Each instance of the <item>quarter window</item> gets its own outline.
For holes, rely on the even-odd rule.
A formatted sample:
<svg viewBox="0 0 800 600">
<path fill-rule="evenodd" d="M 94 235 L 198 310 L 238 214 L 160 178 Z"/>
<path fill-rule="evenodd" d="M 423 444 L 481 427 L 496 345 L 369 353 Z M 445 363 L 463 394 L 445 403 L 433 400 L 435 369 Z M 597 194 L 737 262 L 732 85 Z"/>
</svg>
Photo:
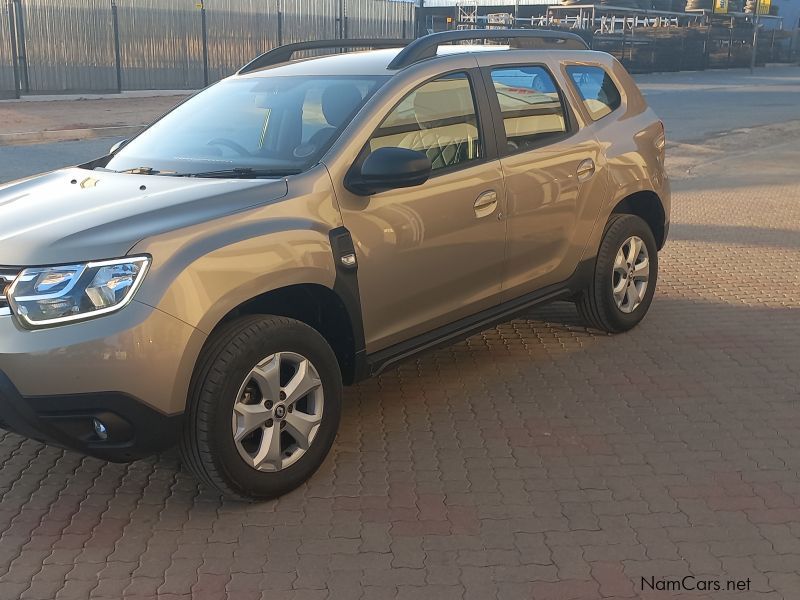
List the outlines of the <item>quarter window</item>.
<svg viewBox="0 0 800 600">
<path fill-rule="evenodd" d="M 369 142 L 369 151 L 384 147 L 400 147 L 424 152 L 431 160 L 434 171 L 463 164 L 482 158 L 483 152 L 474 100 L 469 78 L 463 73 L 456 73 L 427 83 L 418 88 L 403 99 L 378 128 Z"/>
<path fill-rule="evenodd" d="M 609 114 L 621 105 L 621 96 L 615 84 L 606 71 L 600 67 L 588 66 L 567 66 L 566 71 L 572 79 L 592 119 L 597 120 Z"/>
<path fill-rule="evenodd" d="M 492 69 L 492 79 L 499 103 L 509 150 L 513 152 L 527 149 L 539 145 L 543 139 L 566 132 L 567 128 L 564 108 L 557 87 L 546 69 L 536 66 Z"/>
</svg>

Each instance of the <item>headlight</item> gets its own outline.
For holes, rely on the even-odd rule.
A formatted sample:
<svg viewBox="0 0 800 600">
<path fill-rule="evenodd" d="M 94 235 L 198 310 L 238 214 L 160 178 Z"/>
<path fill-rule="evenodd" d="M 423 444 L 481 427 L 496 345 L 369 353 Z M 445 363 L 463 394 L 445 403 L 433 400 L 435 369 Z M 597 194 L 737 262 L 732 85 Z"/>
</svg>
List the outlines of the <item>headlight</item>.
<svg viewBox="0 0 800 600">
<path fill-rule="evenodd" d="M 147 257 L 129 258 L 59 266 L 30 268 L 21 271 L 8 290 L 8 300 L 13 311 L 24 324 L 31 327 L 44 327 L 86 319 L 119 310 L 130 302 L 146 274 L 150 261 Z"/>
</svg>

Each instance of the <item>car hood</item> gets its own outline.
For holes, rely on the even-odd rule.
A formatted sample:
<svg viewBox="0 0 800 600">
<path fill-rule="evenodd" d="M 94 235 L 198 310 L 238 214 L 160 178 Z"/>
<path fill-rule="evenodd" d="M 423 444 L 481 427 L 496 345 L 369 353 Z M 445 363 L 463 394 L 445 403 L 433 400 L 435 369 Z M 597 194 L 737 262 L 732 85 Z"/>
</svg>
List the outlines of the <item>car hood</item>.
<svg viewBox="0 0 800 600">
<path fill-rule="evenodd" d="M 69 168 L 0 186 L 0 266 L 22 266 L 59 264 L 124 256 L 138 242 L 150 236 L 203 222 L 275 200 L 287 195 L 286 179 L 217 179 L 138 175 Z"/>
</svg>

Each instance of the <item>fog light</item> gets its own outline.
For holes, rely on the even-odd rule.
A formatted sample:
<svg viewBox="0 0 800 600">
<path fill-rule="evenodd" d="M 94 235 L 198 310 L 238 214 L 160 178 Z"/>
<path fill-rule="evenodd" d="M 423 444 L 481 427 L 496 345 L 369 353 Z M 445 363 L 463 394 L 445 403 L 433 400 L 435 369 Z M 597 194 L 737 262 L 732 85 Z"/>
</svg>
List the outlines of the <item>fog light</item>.
<svg viewBox="0 0 800 600">
<path fill-rule="evenodd" d="M 105 424 L 99 420 L 95 418 L 93 421 L 93 425 L 94 431 L 98 438 L 102 441 L 108 440 L 108 432 L 107 428 Z"/>
</svg>

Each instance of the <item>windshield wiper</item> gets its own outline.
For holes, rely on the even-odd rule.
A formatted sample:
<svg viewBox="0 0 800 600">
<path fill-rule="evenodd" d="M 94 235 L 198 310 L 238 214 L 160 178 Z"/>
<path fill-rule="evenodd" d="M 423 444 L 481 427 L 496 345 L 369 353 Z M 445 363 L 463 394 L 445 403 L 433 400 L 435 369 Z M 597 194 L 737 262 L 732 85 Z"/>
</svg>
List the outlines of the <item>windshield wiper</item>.
<svg viewBox="0 0 800 600">
<path fill-rule="evenodd" d="M 159 175 L 177 177 L 218 178 L 247 178 L 270 177 L 280 177 L 298 174 L 303 171 L 299 169 L 258 169 L 245 167 L 194 173 L 178 173 L 174 171 L 160 171 L 151 167 L 143 166 L 117 171 L 111 171 L 117 173 L 143 175 Z"/>
<path fill-rule="evenodd" d="M 129 174 L 146 175 L 153 175 L 160 174 L 160 171 L 156 170 L 151 167 L 143 166 L 128 169 L 115 172 L 120 173 Z"/>
<path fill-rule="evenodd" d="M 174 176 L 183 177 L 214 178 L 246 178 L 269 177 L 279 177 L 298 174 L 302 171 L 298 169 L 258 169 L 243 167 L 245 168 L 239 168 L 193 173 L 187 173 L 177 174 Z"/>
</svg>

